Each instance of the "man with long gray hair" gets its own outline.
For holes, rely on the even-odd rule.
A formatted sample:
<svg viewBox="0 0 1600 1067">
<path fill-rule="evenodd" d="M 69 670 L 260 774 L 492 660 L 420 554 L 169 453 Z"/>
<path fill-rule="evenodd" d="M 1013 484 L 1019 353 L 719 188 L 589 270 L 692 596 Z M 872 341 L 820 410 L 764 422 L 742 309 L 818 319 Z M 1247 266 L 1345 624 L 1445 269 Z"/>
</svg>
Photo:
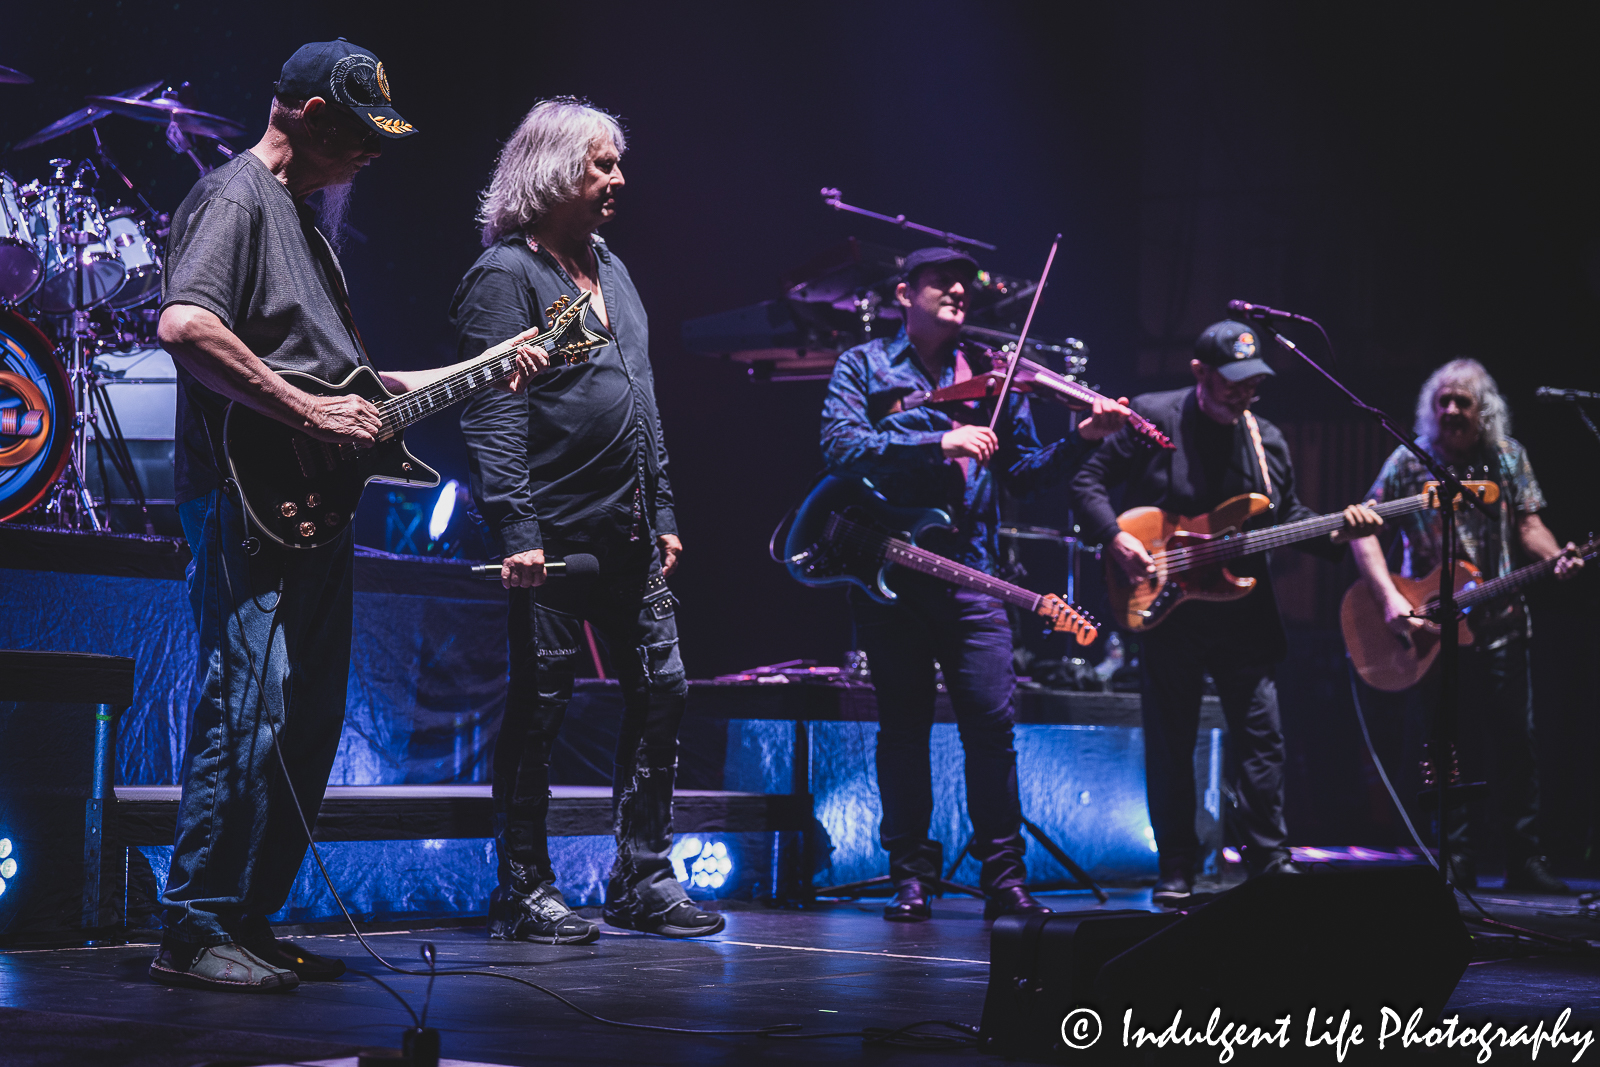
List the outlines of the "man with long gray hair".
<svg viewBox="0 0 1600 1067">
<path fill-rule="evenodd" d="M 1474 564 L 1487 579 L 1505 575 L 1520 563 L 1518 556 L 1539 560 L 1563 557 L 1554 569 L 1557 579 L 1574 578 L 1584 564 L 1570 543 L 1563 549 L 1538 515 L 1546 503 L 1523 446 L 1510 436 L 1509 412 L 1493 378 L 1478 361 L 1458 358 L 1435 370 L 1418 396 L 1415 426 L 1418 443 L 1459 477 L 1497 482 L 1501 493 L 1492 519 L 1470 508 L 1457 514 L 1458 558 Z M 1531 622 L 1521 597 L 1506 603 L 1482 606 L 1473 612 L 1471 627 L 1475 641 L 1461 653 L 1458 718 L 1463 772 L 1471 778 L 1490 771 L 1505 827 L 1508 888 L 1565 894 L 1569 888 L 1550 871 L 1537 832 L 1538 784 L 1528 652 Z M 1406 641 L 1423 624 L 1393 582 L 1381 546 L 1371 537 L 1353 544 L 1356 563 L 1391 628 Z M 1441 565 L 1442 518 L 1436 509 L 1395 518 L 1402 575 L 1421 579 Z M 1432 476 L 1408 450 L 1398 447 L 1388 458 L 1369 494 L 1380 502 L 1418 494 Z M 1447 818 L 1448 860 L 1454 882 L 1467 887 L 1476 886 L 1476 864 L 1465 810 L 1457 807 Z M 1410 693 L 1412 730 L 1429 721 L 1437 705 L 1438 665 Z"/>
<path fill-rule="evenodd" d="M 612 925 L 673 937 L 701 936 L 722 930 L 723 918 L 696 908 L 675 876 L 669 856 L 677 738 L 688 692 L 674 618 L 675 600 L 666 583 L 681 553 L 649 358 L 647 316 L 625 266 L 594 231 L 614 217 L 624 184 L 620 163 L 626 137 L 617 119 L 574 98 L 556 98 L 535 104 L 503 149 L 479 213 L 485 250 L 463 278 L 451 307 L 461 351 L 480 352 L 481 341 L 540 325 L 554 300 L 591 295 L 586 324 L 610 340 L 583 362 L 557 368 L 536 379 L 525 398 L 476 397 L 462 413 L 474 496 L 502 562 L 502 584 L 511 590 L 509 625 L 510 678 L 493 773 L 499 884 L 491 899 L 489 937 L 553 944 L 581 944 L 597 939 L 599 927 L 571 912 L 556 886 L 546 838 L 550 753 L 571 695 L 589 620 L 611 650 L 625 700 L 613 775 L 617 856 L 606 895 L 605 918 Z M 546 561 L 576 552 L 593 554 L 600 562 L 600 576 L 545 585 Z"/>
</svg>

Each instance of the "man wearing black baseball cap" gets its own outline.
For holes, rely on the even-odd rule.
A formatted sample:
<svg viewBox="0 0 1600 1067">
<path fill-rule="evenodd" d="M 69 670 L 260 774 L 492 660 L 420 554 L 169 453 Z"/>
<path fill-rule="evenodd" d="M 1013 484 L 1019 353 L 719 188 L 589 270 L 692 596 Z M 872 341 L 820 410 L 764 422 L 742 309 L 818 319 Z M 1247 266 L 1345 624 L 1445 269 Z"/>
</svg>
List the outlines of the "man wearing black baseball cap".
<svg viewBox="0 0 1600 1067">
<path fill-rule="evenodd" d="M 968 300 L 980 268 L 969 253 L 935 246 L 910 253 L 895 294 L 905 326 L 892 340 L 876 339 L 843 353 L 835 366 L 823 412 L 822 448 L 831 474 L 866 477 L 896 506 L 943 509 L 957 521 L 954 530 L 923 533 L 918 544 L 964 564 L 991 572 L 998 558 L 999 488 L 1022 494 L 1069 476 L 1097 441 L 1123 424 L 1126 408 L 1103 402 L 1065 439 L 1041 448 L 1025 397 L 1013 392 L 995 433 L 981 410 L 962 422 L 936 405 L 901 410 L 900 397 L 961 382 L 992 369 L 992 353 L 959 348 Z M 860 647 L 867 653 L 880 713 L 876 762 L 883 812 L 880 834 L 897 895 L 883 913 L 888 921 L 913 922 L 931 918 L 930 886 L 943 875 L 940 844 L 929 837 L 932 806 L 929 732 L 934 719 L 937 659 L 959 724 L 964 751 L 967 802 L 974 829 L 970 852 L 980 865 L 980 884 L 986 896 L 985 918 L 1049 911 L 1028 895 L 1013 731 L 1015 682 L 1010 621 L 999 599 L 899 569 L 891 578 L 898 600 L 886 606 L 850 591 Z"/>
<path fill-rule="evenodd" d="M 1195 824 L 1194 752 L 1205 674 L 1213 678 L 1229 727 L 1230 783 L 1250 874 L 1294 873 L 1283 814 L 1284 750 L 1273 671 L 1288 648 L 1264 554 L 1228 562 L 1233 575 L 1255 577 L 1262 586 L 1237 601 L 1184 601 L 1164 621 L 1140 634 L 1144 739 L 1149 815 L 1159 853 L 1159 880 L 1152 897 L 1157 904 L 1178 905 L 1191 896 L 1199 855 Z M 1153 506 L 1182 516 L 1202 516 L 1227 499 L 1249 492 L 1266 494 L 1274 502 L 1267 523 L 1293 522 L 1316 514 L 1297 499 L 1287 443 L 1274 425 L 1250 412 L 1257 387 L 1275 373 L 1259 353 L 1260 335 L 1248 324 L 1226 320 L 1209 325 L 1198 337 L 1190 365 L 1194 387 L 1137 396 L 1131 406 L 1158 426 L 1176 445 L 1173 451 L 1152 452 L 1124 432 L 1112 436 L 1087 460 L 1073 483 L 1074 503 L 1087 539 L 1105 542 L 1110 559 L 1134 582 L 1156 574 L 1155 563 L 1138 538 L 1120 529 L 1109 491 L 1123 485 L 1122 508 Z M 1298 547 L 1336 559 L 1344 542 L 1376 532 L 1382 521 L 1367 507 L 1345 508 L 1346 526 L 1324 539 L 1301 542 Z"/>
<path fill-rule="evenodd" d="M 164 984 L 246 992 L 292 990 L 302 979 L 337 979 L 345 965 L 275 939 L 266 919 L 284 905 L 308 844 L 297 803 L 314 823 L 339 742 L 345 704 L 352 632 L 352 536 L 315 549 L 281 549 L 249 525 L 219 446 L 229 404 L 243 404 L 324 443 L 370 445 L 381 424 L 377 407 L 357 395 L 321 396 L 301 391 L 274 372 L 291 369 L 337 383 L 368 361 L 351 313 L 338 257 L 305 198 L 346 184 L 379 154 L 380 140 L 415 132 L 391 107 L 383 64 L 345 41 L 306 45 L 284 67 L 261 142 L 201 178 L 172 217 L 158 337 L 179 371 L 175 492 L 192 559 L 189 580 L 203 670 L 184 765 L 174 853 L 164 893 L 165 932 L 149 976 Z M 392 393 L 417 388 L 451 372 L 453 368 L 381 375 Z M 540 362 L 530 357 L 511 383 L 519 387 Z"/>
</svg>

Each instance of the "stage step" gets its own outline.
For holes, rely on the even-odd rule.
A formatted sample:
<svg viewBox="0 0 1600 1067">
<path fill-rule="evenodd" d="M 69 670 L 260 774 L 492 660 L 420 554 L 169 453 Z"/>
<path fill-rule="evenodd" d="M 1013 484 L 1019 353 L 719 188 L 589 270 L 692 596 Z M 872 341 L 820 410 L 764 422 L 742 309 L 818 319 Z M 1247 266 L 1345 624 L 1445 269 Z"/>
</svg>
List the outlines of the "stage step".
<svg viewBox="0 0 1600 1067">
<path fill-rule="evenodd" d="M 328 787 L 313 833 L 318 841 L 430 840 L 492 837 L 493 803 L 489 784 Z M 812 826 L 811 796 L 680 789 L 675 794 L 673 827 L 676 834 L 801 831 Z M 172 845 L 181 788 L 174 786 L 118 786 L 112 824 L 107 831 L 121 846 Z M 609 786 L 554 786 L 547 826 L 550 837 L 609 835 L 612 831 L 612 795 Z"/>
</svg>

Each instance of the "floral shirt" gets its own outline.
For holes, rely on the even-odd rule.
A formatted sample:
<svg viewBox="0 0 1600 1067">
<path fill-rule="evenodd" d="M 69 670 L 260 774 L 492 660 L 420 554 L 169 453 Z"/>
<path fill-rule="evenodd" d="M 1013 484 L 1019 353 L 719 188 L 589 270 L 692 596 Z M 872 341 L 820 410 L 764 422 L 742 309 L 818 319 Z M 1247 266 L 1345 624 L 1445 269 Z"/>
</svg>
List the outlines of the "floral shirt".
<svg viewBox="0 0 1600 1067">
<path fill-rule="evenodd" d="M 1547 506 L 1522 444 L 1508 437 L 1497 448 L 1481 441 L 1463 464 L 1443 464 L 1462 480 L 1490 480 L 1500 485 L 1500 502 L 1491 506 L 1492 519 L 1469 507 L 1457 512 L 1458 557 L 1476 565 L 1485 580 L 1503 576 L 1519 565 L 1520 539 L 1517 528 L 1521 518 L 1542 510 Z M 1427 509 L 1394 519 L 1391 524 L 1399 530 L 1400 574 L 1415 579 L 1425 578 L 1441 563 L 1442 515 L 1438 509 Z M 1420 493 L 1432 476 L 1408 450 L 1399 447 L 1389 456 L 1368 495 L 1381 503 Z M 1485 606 L 1486 616 L 1471 622 L 1480 645 L 1526 627 L 1526 614 L 1517 602 Z"/>
</svg>

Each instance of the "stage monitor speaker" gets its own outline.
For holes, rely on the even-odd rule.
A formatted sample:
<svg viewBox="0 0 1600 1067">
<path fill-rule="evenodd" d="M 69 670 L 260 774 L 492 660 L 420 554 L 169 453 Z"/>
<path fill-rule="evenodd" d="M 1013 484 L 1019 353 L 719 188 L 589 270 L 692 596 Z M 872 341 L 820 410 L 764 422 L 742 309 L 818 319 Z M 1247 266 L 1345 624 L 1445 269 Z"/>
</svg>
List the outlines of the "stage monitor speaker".
<svg viewBox="0 0 1600 1067">
<path fill-rule="evenodd" d="M 82 943 L 115 923 L 121 876 L 120 857 L 111 857 L 116 877 L 102 878 L 103 832 L 113 792 L 116 717 L 130 705 L 134 686 L 134 660 L 121 657 L 66 653 L 0 651 L 0 945 Z"/>
<path fill-rule="evenodd" d="M 1093 999 L 1109 1029 L 1120 1035 L 1123 1011 L 1132 1007 L 1135 1025 L 1165 1029 L 1177 1009 L 1183 1008 L 1186 1022 L 1202 1030 L 1212 1009 L 1222 1007 L 1222 1020 L 1241 1020 L 1270 1029 L 1273 1020 L 1290 1013 L 1298 1040 L 1302 1040 L 1310 1009 L 1337 1022 L 1347 1007 L 1368 1036 L 1376 1035 L 1385 1005 L 1406 1019 L 1420 1006 L 1428 1019 L 1438 1018 L 1469 963 L 1471 943 L 1452 892 L 1430 865 L 1368 869 L 1315 869 L 1308 874 L 1260 877 L 1233 889 L 1108 961 L 1095 980 Z"/>
<path fill-rule="evenodd" d="M 991 974 L 979 1033 L 987 1052 L 1051 1060 L 1067 1053 L 1060 1033 L 1067 1012 L 1092 1000 L 1094 980 L 1105 963 L 1181 919 L 1178 914 L 1133 910 L 1090 911 L 1027 916 L 1007 916 L 994 921 L 991 937 Z"/>
</svg>

